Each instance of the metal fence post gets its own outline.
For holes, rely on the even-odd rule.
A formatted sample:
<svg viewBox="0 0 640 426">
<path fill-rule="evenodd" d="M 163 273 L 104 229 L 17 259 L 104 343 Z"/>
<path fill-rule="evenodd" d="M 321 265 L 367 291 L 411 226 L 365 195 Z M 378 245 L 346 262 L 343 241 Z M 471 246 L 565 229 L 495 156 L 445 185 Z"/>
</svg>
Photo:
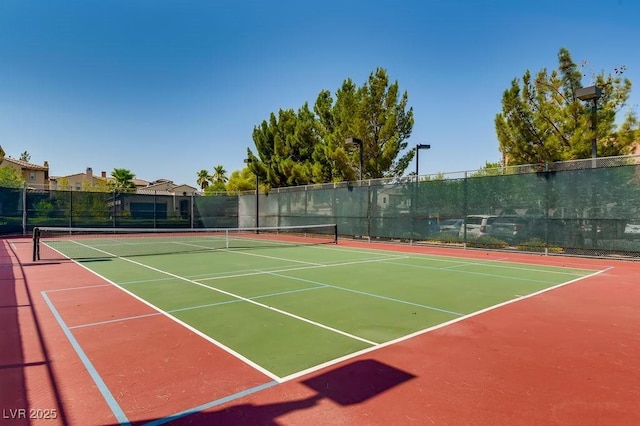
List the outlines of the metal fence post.
<svg viewBox="0 0 640 426">
<path fill-rule="evenodd" d="M 69 191 L 69 227 L 73 227 L 73 190 L 70 186 Z"/>
<path fill-rule="evenodd" d="M 462 222 L 463 230 L 463 247 L 466 248 L 467 238 L 467 230 L 466 223 L 467 225 L 468 207 L 468 176 L 467 171 L 465 171 L 463 181 L 463 224 Z"/>
<path fill-rule="evenodd" d="M 27 186 L 26 182 L 23 182 L 22 193 L 22 221 L 23 235 L 26 235 L 27 227 Z"/>
<path fill-rule="evenodd" d="M 157 190 L 154 190 L 153 199 L 153 225 L 154 229 L 157 228 Z"/>
<path fill-rule="evenodd" d="M 191 193 L 190 202 L 191 200 L 190 207 L 190 225 L 193 230 L 194 226 L 194 193 Z"/>
</svg>

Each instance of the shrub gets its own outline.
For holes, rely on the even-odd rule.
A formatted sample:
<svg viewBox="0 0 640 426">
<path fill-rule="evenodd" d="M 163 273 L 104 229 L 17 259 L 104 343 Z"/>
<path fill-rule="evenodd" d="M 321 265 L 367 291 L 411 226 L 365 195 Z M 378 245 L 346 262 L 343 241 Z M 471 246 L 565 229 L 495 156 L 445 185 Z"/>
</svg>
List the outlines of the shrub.
<svg viewBox="0 0 640 426">
<path fill-rule="evenodd" d="M 502 240 L 492 237 L 485 235 L 481 236 L 467 241 L 467 246 L 472 247 L 480 248 L 503 249 L 508 247 L 509 245 L 508 243 Z"/>
<path fill-rule="evenodd" d="M 50 216 L 53 210 L 53 204 L 50 202 L 46 200 L 40 200 L 35 206 L 35 213 L 37 217 L 46 217 Z"/>
<path fill-rule="evenodd" d="M 442 243 L 462 243 L 462 239 L 455 233 L 439 233 L 441 234 L 436 234 L 430 237 L 429 240 L 430 241 Z"/>
<path fill-rule="evenodd" d="M 544 241 L 540 238 L 533 238 L 527 241 L 519 243 L 516 247 L 518 250 L 538 252 L 544 252 L 546 245 Z M 562 247 L 554 246 L 549 246 L 547 251 L 554 253 L 560 253 L 563 251 Z"/>
</svg>

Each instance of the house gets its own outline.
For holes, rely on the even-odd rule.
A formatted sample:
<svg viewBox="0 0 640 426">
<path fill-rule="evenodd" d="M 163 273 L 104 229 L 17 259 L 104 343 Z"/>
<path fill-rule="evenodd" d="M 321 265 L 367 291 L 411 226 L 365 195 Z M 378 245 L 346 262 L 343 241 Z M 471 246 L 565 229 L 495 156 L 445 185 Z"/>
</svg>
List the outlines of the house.
<svg viewBox="0 0 640 426">
<path fill-rule="evenodd" d="M 37 189 L 48 189 L 50 180 L 49 173 L 49 166 L 46 160 L 43 165 L 38 165 L 21 160 L 8 157 L 4 157 L 0 163 L 0 167 L 11 167 L 18 171 L 23 177 L 28 186 Z"/>
<path fill-rule="evenodd" d="M 167 179 L 159 179 L 150 183 L 144 187 L 138 187 L 136 192 L 140 194 L 157 194 L 161 193 L 174 195 L 190 196 L 196 194 L 198 189 L 185 184 L 178 185 Z"/>
<path fill-rule="evenodd" d="M 178 185 L 167 179 L 159 179 L 150 183 L 145 187 L 137 188 L 135 195 L 128 195 L 124 209 L 130 211 L 133 217 L 142 218 L 154 217 L 161 218 L 165 218 L 173 216 L 178 216 L 184 218 L 189 218 L 192 207 L 192 197 L 198 195 L 197 188 L 184 184 Z"/>
<path fill-rule="evenodd" d="M 100 176 L 94 176 L 92 168 L 88 167 L 84 173 L 79 173 L 63 176 L 50 177 L 51 184 L 50 185 L 52 190 L 64 190 L 62 189 L 80 191 L 85 190 L 88 188 L 95 188 L 113 181 L 113 178 L 107 175 L 105 171 L 101 172 Z M 132 181 L 137 189 L 147 187 L 150 182 L 140 179 L 133 179 Z"/>
<path fill-rule="evenodd" d="M 94 176 L 91 168 L 87 168 L 86 172 L 63 176 L 51 176 L 51 190 L 71 190 L 80 191 L 89 187 L 94 187 L 99 186 L 102 182 L 106 183 L 106 174 L 104 171 L 101 177 Z"/>
</svg>

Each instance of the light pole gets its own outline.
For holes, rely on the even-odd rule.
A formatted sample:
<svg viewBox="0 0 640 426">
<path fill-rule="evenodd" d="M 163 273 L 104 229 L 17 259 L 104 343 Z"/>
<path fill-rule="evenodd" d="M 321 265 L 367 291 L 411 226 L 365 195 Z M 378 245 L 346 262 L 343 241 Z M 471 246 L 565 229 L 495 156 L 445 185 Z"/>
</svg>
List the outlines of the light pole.
<svg viewBox="0 0 640 426">
<path fill-rule="evenodd" d="M 422 149 L 428 150 L 432 147 L 428 144 L 417 144 L 415 150 L 416 148 L 416 181 L 418 181 L 419 171 L 419 151 Z"/>
<path fill-rule="evenodd" d="M 362 186 L 363 172 L 363 141 L 360 139 L 352 137 L 346 139 L 346 144 L 354 145 L 354 144 L 359 146 L 359 186 Z M 370 224 L 371 204 L 368 193 L 367 195 L 367 236 L 370 237 Z M 362 218 L 363 216 L 362 212 L 363 200 L 359 203 L 359 217 Z M 361 197 L 363 193 L 359 192 L 358 196 Z M 371 189 L 368 187 L 368 191 Z"/>
<path fill-rule="evenodd" d="M 602 90 L 596 86 L 590 86 L 583 88 L 577 89 L 575 94 L 577 98 L 583 101 L 592 101 L 591 120 L 591 129 L 593 133 L 592 144 L 592 168 L 595 168 L 597 164 L 597 102 L 602 94 Z M 595 208 L 597 201 L 597 194 L 594 181 L 594 176 L 591 177 L 592 205 L 591 214 L 592 218 L 591 223 L 591 241 L 593 247 L 597 246 L 597 224 Z"/>
<path fill-rule="evenodd" d="M 346 138 L 346 143 L 354 145 L 354 144 L 359 146 L 359 162 L 360 166 L 359 173 L 359 180 L 362 181 L 363 177 L 363 141 L 357 138 L 350 137 L 352 138 Z"/>
<path fill-rule="evenodd" d="M 254 172 L 254 173 L 256 177 L 255 185 L 256 183 L 255 196 L 255 223 L 256 233 L 259 233 L 258 226 L 259 228 L 259 179 L 258 175 Z M 254 161 L 250 158 L 248 158 L 244 160 L 245 164 L 250 164 Z"/>
<path fill-rule="evenodd" d="M 418 192 L 419 176 L 419 152 L 422 148 L 426 150 L 430 149 L 430 145 L 426 144 L 417 144 L 415 149 L 416 153 L 416 181 L 415 186 L 413 192 L 413 196 L 412 207 L 414 216 L 413 219 L 413 228 L 415 233 L 416 222 L 415 224 L 416 217 L 415 217 L 418 212 L 418 202 L 419 196 Z M 426 219 L 429 221 L 429 218 Z"/>
<path fill-rule="evenodd" d="M 591 129 L 593 133 L 592 146 L 592 167 L 595 167 L 596 164 L 597 152 L 597 102 L 602 94 L 602 89 L 596 86 L 591 86 L 583 88 L 577 89 L 575 94 L 577 98 L 583 101 L 592 101 L 591 122 Z"/>
</svg>

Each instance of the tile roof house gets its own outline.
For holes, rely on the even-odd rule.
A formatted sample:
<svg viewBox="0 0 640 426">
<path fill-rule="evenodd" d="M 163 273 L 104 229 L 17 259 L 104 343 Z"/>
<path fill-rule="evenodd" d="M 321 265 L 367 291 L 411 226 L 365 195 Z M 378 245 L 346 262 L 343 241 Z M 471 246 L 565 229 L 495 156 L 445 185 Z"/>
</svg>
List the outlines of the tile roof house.
<svg viewBox="0 0 640 426">
<path fill-rule="evenodd" d="M 102 176 L 94 176 L 91 168 L 87 168 L 84 173 L 79 173 L 63 176 L 51 176 L 50 181 L 51 182 L 50 187 L 51 190 L 73 190 L 80 191 L 87 187 L 94 187 L 99 185 L 101 181 L 107 183 L 106 172 L 102 172 Z"/>
<path fill-rule="evenodd" d="M 151 182 L 141 179 L 132 179 L 136 189 L 136 193 L 142 194 L 171 195 L 191 195 L 197 193 L 197 189 L 188 185 L 178 185 L 167 179 L 159 179 Z M 64 176 L 51 176 L 51 190 L 61 189 L 60 184 L 62 178 L 66 180 L 65 186 L 68 184 L 69 189 L 79 191 L 84 190 L 87 186 L 92 187 L 99 185 L 101 181 L 108 183 L 114 180 L 112 177 L 107 175 L 103 170 L 99 176 L 95 176 L 91 168 L 87 168 L 85 172 Z"/>
<path fill-rule="evenodd" d="M 197 193 L 197 188 L 184 184 L 178 185 L 167 179 L 159 179 L 150 183 L 145 187 L 141 187 L 135 192 L 142 194 L 156 194 L 183 195 L 181 196 L 193 195 Z"/>
<path fill-rule="evenodd" d="M 65 179 L 69 189 L 73 190 L 80 191 L 87 187 L 94 187 L 100 185 L 100 182 L 110 183 L 113 179 L 113 178 L 107 175 L 105 171 L 101 172 L 100 176 L 94 176 L 92 168 L 88 167 L 84 173 L 79 173 L 63 176 L 53 176 L 50 178 L 52 190 L 60 189 L 60 183 L 62 179 Z M 143 188 L 149 185 L 148 181 L 140 179 L 132 179 L 133 182 L 136 188 Z"/>
<path fill-rule="evenodd" d="M 43 165 L 34 164 L 29 162 L 9 157 L 4 157 L 0 163 L 0 167 L 4 167 L 7 166 L 16 169 L 23 177 L 28 186 L 38 189 L 47 189 L 49 186 L 49 166 L 46 160 Z"/>
</svg>

